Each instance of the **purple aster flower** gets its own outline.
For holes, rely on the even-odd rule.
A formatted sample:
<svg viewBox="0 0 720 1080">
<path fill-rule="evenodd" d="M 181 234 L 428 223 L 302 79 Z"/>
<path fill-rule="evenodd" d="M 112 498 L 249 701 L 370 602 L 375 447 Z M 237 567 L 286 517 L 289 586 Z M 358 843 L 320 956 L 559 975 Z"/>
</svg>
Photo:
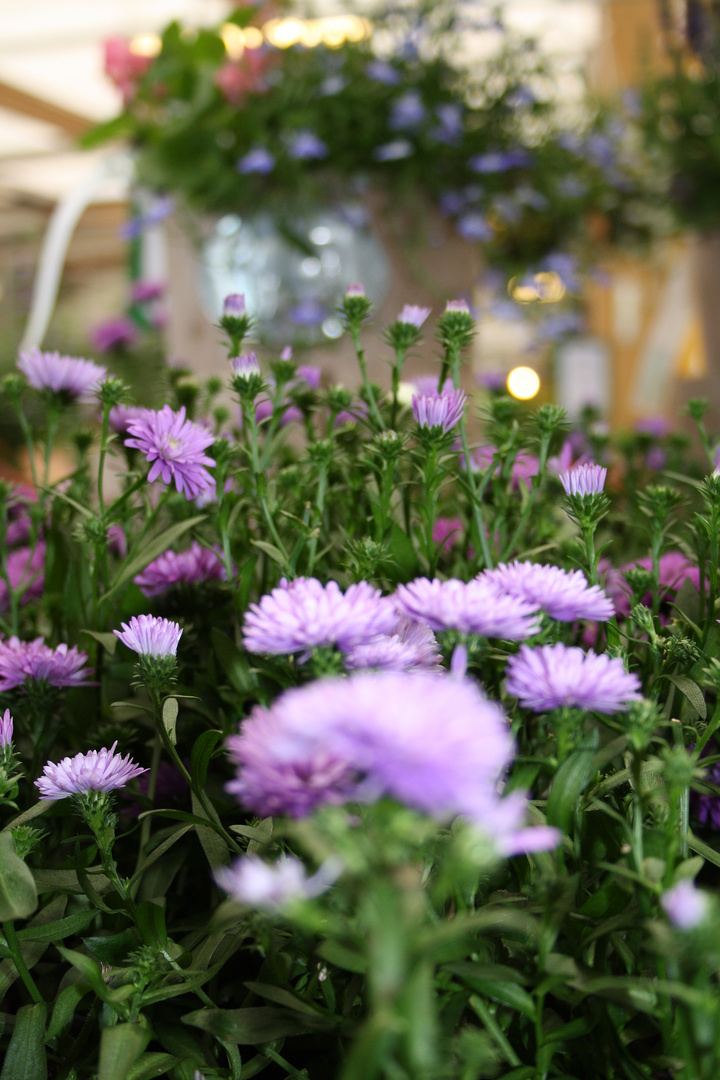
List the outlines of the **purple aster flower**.
<svg viewBox="0 0 720 1080">
<path fill-rule="evenodd" d="M 25 376 L 30 386 L 40 391 L 45 390 L 72 400 L 84 398 L 97 391 L 99 384 L 107 375 L 106 369 L 89 360 L 60 355 L 60 352 L 43 352 L 36 346 L 27 351 L 21 352 L 17 366 Z"/>
<path fill-rule="evenodd" d="M 398 85 L 402 80 L 402 75 L 397 69 L 387 62 L 380 60 L 373 60 L 367 64 L 365 71 L 368 77 L 375 81 L 388 85 Z"/>
<path fill-rule="evenodd" d="M 149 303 L 161 299 L 165 291 L 165 287 L 162 282 L 146 280 L 141 279 L 133 283 L 130 293 L 130 298 L 132 303 Z"/>
<path fill-rule="evenodd" d="M 479 241 L 481 242 L 489 240 L 494 236 L 494 231 L 484 214 L 474 211 L 461 215 L 458 219 L 456 226 L 458 234 L 464 239 L 468 241 Z"/>
<path fill-rule="evenodd" d="M 459 422 L 463 415 L 467 400 L 467 396 L 463 390 L 454 389 L 428 395 L 413 395 L 412 404 L 413 417 L 420 427 L 430 429 L 439 428 L 446 434 Z"/>
<path fill-rule="evenodd" d="M 315 391 L 319 388 L 322 376 L 322 367 L 311 365 L 300 365 L 297 369 L 296 375 L 299 382 L 301 379 L 310 389 Z"/>
<path fill-rule="evenodd" d="M 385 162 L 401 160 L 410 156 L 414 153 L 414 147 L 407 139 L 398 139 L 384 144 L 375 148 L 373 152 L 374 159 L 379 162 Z"/>
<path fill-rule="evenodd" d="M 136 343 L 138 339 L 138 328 L 134 321 L 125 316 L 119 316 L 102 321 L 90 329 L 90 341 L 93 347 L 97 352 L 106 353 L 116 349 L 125 348 Z"/>
<path fill-rule="evenodd" d="M 178 624 L 167 619 L 148 615 L 132 616 L 129 624 L 121 623 L 122 632 L 114 629 L 113 633 L 131 650 L 142 656 L 159 657 L 176 656 L 179 642 L 183 632 Z"/>
<path fill-rule="evenodd" d="M 246 380 L 256 377 L 261 378 L 260 366 L 255 353 L 251 353 L 229 359 L 233 377 Z"/>
<path fill-rule="evenodd" d="M 93 791 L 109 792 L 123 787 L 132 779 L 148 771 L 133 762 L 129 754 L 124 757 L 115 753 L 117 742 L 109 749 L 94 750 L 85 754 L 79 753 L 72 757 L 66 757 L 56 764 L 49 762 L 45 765 L 42 776 L 33 783 L 40 791 L 40 800 L 59 800 L 75 795 Z"/>
<path fill-rule="evenodd" d="M 607 472 L 607 468 L 591 463 L 577 466 L 565 473 L 560 474 L 559 479 L 565 491 L 568 496 L 584 496 L 603 493 Z"/>
<path fill-rule="evenodd" d="M 255 147 L 238 160 L 236 167 L 237 171 L 244 175 L 256 174 L 263 175 L 267 175 L 274 169 L 275 163 L 275 158 L 265 147 Z"/>
<path fill-rule="evenodd" d="M 471 312 L 467 302 L 462 299 L 454 299 L 446 302 L 445 312 L 459 312 L 470 315 Z"/>
<path fill-rule="evenodd" d="M 39 542 L 34 549 L 23 547 L 13 550 L 8 553 L 6 562 L 8 579 L 10 587 L 14 592 L 20 589 L 24 589 L 21 599 L 21 603 L 28 603 L 42 595 L 44 588 L 45 543 Z M 0 579 L 0 611 L 6 611 L 9 605 L 8 590 L 6 582 Z"/>
<path fill-rule="evenodd" d="M 450 379 L 446 379 L 441 389 L 438 388 L 439 376 L 437 375 L 427 374 L 429 375 L 420 375 L 413 378 L 410 384 L 417 396 L 430 396 L 434 394 L 445 392 L 452 389 L 452 383 Z"/>
<path fill-rule="evenodd" d="M 442 582 L 438 579 L 419 578 L 406 585 L 399 585 L 395 598 L 401 611 L 410 618 L 426 624 L 435 631 L 449 630 L 511 640 L 523 640 L 539 632 L 538 605 L 503 592 L 491 581 L 479 579 L 467 583 L 454 579 Z"/>
<path fill-rule="evenodd" d="M 392 603 L 366 582 L 350 585 L 344 595 L 335 581 L 323 585 L 318 579 L 301 577 L 289 582 L 282 578 L 280 585 L 255 604 L 251 604 L 245 617 L 243 631 L 245 647 L 250 652 L 261 654 L 287 654 L 306 651 L 318 647 L 336 645 L 342 652 L 368 641 L 380 634 L 393 633 L 397 619 Z"/>
<path fill-rule="evenodd" d="M 213 548 L 202 547 L 198 541 L 194 541 L 188 550 L 179 553 L 169 550 L 165 552 L 147 566 L 134 580 L 146 597 L 160 596 L 176 585 L 192 585 L 215 580 L 227 580 L 227 574 L 219 552 Z"/>
<path fill-rule="evenodd" d="M 366 295 L 363 285 L 359 283 L 351 283 L 346 289 L 344 294 L 345 298 L 364 298 Z"/>
<path fill-rule="evenodd" d="M 309 877 L 302 862 L 295 857 L 283 855 L 272 865 L 265 862 L 257 855 L 250 854 L 235 861 L 231 867 L 220 867 L 214 875 L 218 885 L 238 903 L 275 912 L 280 911 L 295 901 L 311 899 L 324 893 L 337 879 L 341 870 L 341 863 L 329 859 L 313 876 Z"/>
<path fill-rule="evenodd" d="M 170 484 L 173 479 L 177 490 L 190 500 L 212 485 L 212 478 L 204 466 L 213 466 L 216 462 L 203 452 L 214 442 L 214 436 L 186 419 L 185 407 L 175 412 L 166 404 L 161 411 L 147 410 L 138 418 L 129 422 L 128 431 L 132 438 L 125 439 L 125 445 L 140 450 L 152 465 L 147 479 L 151 482 L 160 477 L 165 484 Z"/>
<path fill-rule="evenodd" d="M 502 564 L 495 569 L 482 573 L 479 578 L 492 581 L 503 591 L 537 605 L 552 618 L 564 622 L 570 622 L 580 619 L 606 621 L 614 616 L 614 606 L 611 600 L 598 585 L 590 586 L 581 570 L 567 571 L 555 566 L 516 561 L 511 564 Z"/>
<path fill-rule="evenodd" d="M 45 644 L 42 636 L 30 642 L 20 641 L 16 636 L 0 642 L 0 692 L 21 686 L 29 681 L 42 682 L 57 688 L 86 686 L 93 669 L 83 668 L 88 658 L 86 653 L 62 643 L 54 649 Z"/>
<path fill-rule="evenodd" d="M 366 643 L 355 646 L 345 653 L 345 665 L 348 670 L 372 669 L 397 672 L 424 670 L 442 673 L 440 649 L 436 639 L 429 627 L 401 617 L 393 634 L 380 635 Z"/>
<path fill-rule="evenodd" d="M 703 922 L 709 910 L 709 900 L 707 894 L 697 889 L 693 881 L 686 879 L 682 879 L 669 890 L 663 893 L 660 899 L 660 903 L 668 918 L 675 927 L 681 930 L 693 929 Z"/>
<path fill-rule="evenodd" d="M 512 151 L 505 152 L 497 151 L 474 156 L 469 159 L 468 164 L 469 168 L 476 172 L 483 174 L 491 174 L 505 172 L 515 168 L 528 166 L 531 162 L 531 158 L 528 152 L 522 149 L 517 149 Z"/>
<path fill-rule="evenodd" d="M 328 156 L 329 151 L 327 146 L 316 134 L 309 130 L 304 129 L 292 135 L 289 147 L 289 156 L 297 160 L 319 160 Z"/>
<path fill-rule="evenodd" d="M 427 319 L 431 312 L 431 308 L 415 305 L 405 304 L 403 308 L 397 317 L 397 322 L 404 323 L 412 326 L 419 330 Z"/>
<path fill-rule="evenodd" d="M 148 410 L 140 406 L 128 405 L 118 405 L 111 408 L 109 414 L 109 425 L 111 430 L 120 435 L 127 434 L 130 423 L 144 417 Z"/>
<path fill-rule="evenodd" d="M 431 673 L 358 673 L 343 679 L 325 679 L 286 692 L 268 709 L 256 707 L 238 735 L 226 741 L 239 776 L 226 787 L 250 809 L 263 816 L 281 813 L 301 818 L 323 803 L 341 804 L 350 800 L 372 801 L 387 795 L 444 821 L 461 814 L 468 816 L 504 855 L 556 846 L 560 838 L 556 830 L 522 830 L 526 804 L 520 792 L 501 800 L 497 784 L 513 758 L 513 742 L 500 706 L 487 700 L 475 684 L 463 678 L 441 679 Z"/>
<path fill-rule="evenodd" d="M 417 90 L 408 90 L 392 103 L 390 115 L 388 119 L 388 127 L 393 131 L 398 131 L 416 128 L 424 121 L 427 111 Z"/>
<path fill-rule="evenodd" d="M 626 710 L 628 703 L 642 699 L 638 676 L 626 672 L 621 658 L 612 658 L 605 654 L 585 653 L 582 649 L 556 644 L 533 648 L 523 645 L 518 653 L 508 661 L 506 689 L 524 706 L 538 712 L 564 707 L 577 707 L 608 714 Z"/>
<path fill-rule="evenodd" d="M 246 315 L 246 306 L 244 294 L 228 294 L 225 298 L 223 304 L 223 316 L 240 317 Z"/>
<path fill-rule="evenodd" d="M 13 719 L 9 709 L 6 709 L 0 721 L 0 749 L 4 749 L 12 744 L 14 724 Z"/>
</svg>

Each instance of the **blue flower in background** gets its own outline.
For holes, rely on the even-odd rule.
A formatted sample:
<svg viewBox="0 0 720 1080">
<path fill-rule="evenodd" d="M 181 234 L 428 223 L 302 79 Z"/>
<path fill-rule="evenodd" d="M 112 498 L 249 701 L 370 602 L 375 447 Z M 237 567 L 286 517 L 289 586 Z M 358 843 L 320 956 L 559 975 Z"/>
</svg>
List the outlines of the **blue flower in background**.
<svg viewBox="0 0 720 1080">
<path fill-rule="evenodd" d="M 483 214 L 478 212 L 471 212 L 461 216 L 458 220 L 456 227 L 459 234 L 463 239 L 470 241 L 485 241 L 491 239 L 494 233 L 492 228 Z"/>
<path fill-rule="evenodd" d="M 265 175 L 269 173 L 274 169 L 275 163 L 275 158 L 265 147 L 254 147 L 237 162 L 237 171 L 244 175 L 251 174 L 256 174 Z"/>
<path fill-rule="evenodd" d="M 407 139 L 399 139 L 379 146 L 373 152 L 373 157 L 380 162 L 400 160 L 410 156 L 414 153 L 414 147 Z"/>
<path fill-rule="evenodd" d="M 427 112 L 419 92 L 411 89 L 398 97 L 392 104 L 388 125 L 391 130 L 396 131 L 417 128 L 425 119 Z"/>
<path fill-rule="evenodd" d="M 289 155 L 296 160 L 317 160 L 327 157 L 329 151 L 325 143 L 314 133 L 306 128 L 292 135 L 289 148 Z"/>
<path fill-rule="evenodd" d="M 323 322 L 327 313 L 325 308 L 319 301 L 312 299 L 301 300 L 301 301 L 293 307 L 289 313 L 289 317 L 292 322 L 300 326 L 311 327 L 316 326 Z"/>
<path fill-rule="evenodd" d="M 529 166 L 532 161 L 531 155 L 526 150 L 520 148 L 510 151 L 496 151 L 474 156 L 469 159 L 468 165 L 473 171 L 484 174 L 490 174 L 504 172 L 516 168 Z"/>
<path fill-rule="evenodd" d="M 400 83 L 402 79 L 400 72 L 390 64 L 381 60 L 372 60 L 366 67 L 365 71 L 369 78 L 386 85 L 396 85 Z"/>
</svg>

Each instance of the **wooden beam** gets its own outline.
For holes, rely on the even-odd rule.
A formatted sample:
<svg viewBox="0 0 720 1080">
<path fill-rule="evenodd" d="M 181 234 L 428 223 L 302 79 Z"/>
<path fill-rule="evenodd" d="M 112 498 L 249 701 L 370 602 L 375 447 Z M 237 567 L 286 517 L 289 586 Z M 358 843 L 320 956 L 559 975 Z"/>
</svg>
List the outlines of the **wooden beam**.
<svg viewBox="0 0 720 1080">
<path fill-rule="evenodd" d="M 15 112 L 54 125 L 76 139 L 91 128 L 94 122 L 89 118 L 80 115 L 0 80 L 0 106 Z"/>
</svg>

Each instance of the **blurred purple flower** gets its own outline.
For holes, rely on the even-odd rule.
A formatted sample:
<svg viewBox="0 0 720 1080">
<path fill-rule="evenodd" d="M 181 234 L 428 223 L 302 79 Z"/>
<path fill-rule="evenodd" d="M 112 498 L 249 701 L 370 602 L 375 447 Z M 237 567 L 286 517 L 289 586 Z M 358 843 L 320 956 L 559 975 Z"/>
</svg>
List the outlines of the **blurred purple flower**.
<svg viewBox="0 0 720 1080">
<path fill-rule="evenodd" d="M 288 316 L 291 321 L 297 325 L 307 327 L 311 327 L 316 326 L 323 322 L 327 314 L 327 311 L 324 305 L 315 299 L 305 299 L 298 302 L 290 311 Z"/>
<path fill-rule="evenodd" d="M 220 554 L 216 549 L 202 546 L 195 540 L 187 550 L 177 553 L 171 550 L 165 552 L 147 566 L 134 580 L 145 596 L 150 597 L 161 595 L 177 585 L 194 585 L 210 581 L 227 581 L 227 573 Z"/>
<path fill-rule="evenodd" d="M 40 791 L 40 800 L 60 800 L 73 795 L 94 791 L 109 792 L 123 787 L 132 779 L 148 771 L 134 763 L 129 755 L 123 757 L 115 752 L 117 745 L 117 740 L 109 750 L 104 747 L 99 751 L 94 750 L 85 754 L 79 753 L 72 757 L 66 757 L 56 764 L 49 762 L 45 765 L 42 776 L 33 783 Z"/>
<path fill-rule="evenodd" d="M 237 163 L 236 168 L 238 172 L 244 175 L 256 174 L 263 175 L 267 175 L 274 169 L 275 163 L 275 158 L 265 147 L 255 147 L 246 153 Z"/>
<path fill-rule="evenodd" d="M 501 590 L 491 581 L 476 579 L 468 583 L 453 579 L 442 581 L 438 579 L 419 578 L 406 585 L 399 585 L 395 597 L 399 609 L 410 618 L 426 624 L 434 631 L 454 630 L 461 633 L 512 640 L 523 640 L 539 632 L 538 605 L 509 595 Z"/>
<path fill-rule="evenodd" d="M 136 343 L 138 339 L 138 328 L 134 321 L 125 316 L 119 316 L 102 321 L 91 328 L 89 336 L 92 346 L 97 352 L 104 353 L 117 349 L 125 348 Z"/>
<path fill-rule="evenodd" d="M 493 174 L 503 172 L 516 168 L 529 166 L 532 162 L 531 156 L 526 150 L 520 148 L 510 151 L 496 151 L 474 156 L 469 159 L 468 165 L 471 170 L 483 174 Z"/>
<path fill-rule="evenodd" d="M 482 242 L 492 239 L 495 233 L 484 214 L 474 211 L 460 216 L 456 223 L 456 229 L 459 235 L 464 239 L 468 241 L 478 241 Z"/>
<path fill-rule="evenodd" d="M 34 347 L 21 353 L 17 366 L 32 387 L 40 391 L 45 390 L 72 400 L 84 398 L 96 392 L 107 373 L 106 369 L 89 360 L 61 355 L 57 352 L 42 352 L 38 347 Z"/>
<path fill-rule="evenodd" d="M 693 929 L 703 922 L 709 911 L 709 899 L 707 894 L 697 889 L 693 881 L 686 879 L 681 879 L 677 884 L 662 894 L 660 898 L 660 903 L 670 922 L 677 928 L 681 930 Z"/>
<path fill-rule="evenodd" d="M 533 455 L 523 452 L 519 452 L 514 460 L 511 472 L 511 482 L 514 488 L 518 488 L 521 481 L 529 486 L 530 480 L 538 474 L 539 466 L 539 459 Z M 497 447 L 490 445 L 479 447 L 472 451 L 470 465 L 474 471 L 484 471 L 491 467 L 494 458 L 497 452 Z M 496 462 L 495 471 L 499 470 L 500 464 Z"/>
<path fill-rule="evenodd" d="M 250 652 L 261 654 L 288 654 L 334 645 L 344 652 L 381 634 L 393 633 L 397 618 L 392 603 L 366 582 L 350 585 L 344 595 L 335 581 L 323 585 L 318 579 L 301 577 L 289 582 L 285 580 L 257 603 L 251 604 L 245 616 L 243 631 L 245 648 Z"/>
<path fill-rule="evenodd" d="M 5 709 L 4 715 L 0 718 L 0 750 L 4 749 L 12 744 L 14 724 L 13 718 L 9 709 Z"/>
<path fill-rule="evenodd" d="M 485 571 L 479 576 L 480 580 L 492 581 L 504 592 L 536 605 L 553 619 L 565 622 L 580 620 L 606 621 L 614 616 L 614 607 L 612 601 L 598 585 L 590 585 L 581 570 L 567 571 L 556 566 L 516 561 L 510 564 L 503 564 L 492 570 Z"/>
<path fill-rule="evenodd" d="M 333 859 L 324 863 L 315 874 L 309 877 L 302 862 L 293 856 L 282 855 L 274 864 L 268 864 L 254 853 L 237 859 L 230 867 L 220 867 L 215 873 L 215 879 L 218 885 L 238 903 L 246 906 L 259 908 L 271 912 L 281 911 L 296 901 L 315 898 L 325 892 L 339 876 L 341 864 Z"/>
<path fill-rule="evenodd" d="M 133 303 L 148 303 L 161 299 L 165 292 L 165 286 L 162 282 L 139 279 L 131 285 L 130 298 Z"/>
<path fill-rule="evenodd" d="M 462 193 L 450 190 L 442 193 L 439 200 L 439 205 L 441 212 L 449 216 L 455 216 L 461 212 L 465 207 L 466 201 Z"/>
<path fill-rule="evenodd" d="M 93 669 L 83 668 L 88 658 L 86 653 L 62 643 L 54 649 L 46 645 L 43 638 L 39 637 L 30 642 L 22 641 L 15 636 L 0 642 L 0 691 L 11 690 L 29 681 L 44 682 L 55 688 L 86 686 Z"/>
<path fill-rule="evenodd" d="M 380 60 L 373 60 L 368 63 L 365 69 L 367 76 L 373 80 L 388 85 L 398 85 L 402 80 L 402 75 L 397 69 L 387 62 Z"/>
<path fill-rule="evenodd" d="M 327 145 L 315 134 L 311 130 L 304 129 L 292 134 L 289 146 L 289 156 L 297 160 L 319 160 L 328 156 L 329 151 Z"/>
<path fill-rule="evenodd" d="M 111 408 L 109 414 L 109 426 L 116 434 L 123 435 L 127 434 L 129 425 L 133 421 L 137 420 L 144 416 L 147 410 L 140 406 L 128 405 L 118 405 Z"/>
<path fill-rule="evenodd" d="M 506 670 L 506 689 L 525 707 L 538 712 L 564 707 L 576 707 L 608 714 L 626 710 L 629 703 L 642 698 L 640 681 L 636 675 L 627 673 L 621 659 L 585 652 L 579 648 L 569 647 L 559 643 L 535 648 L 522 645 L 518 654 L 510 657 Z"/>
<path fill-rule="evenodd" d="M 447 555 L 458 543 L 462 535 L 464 527 L 461 518 L 457 518 L 438 517 L 434 523 L 432 533 L 432 539 L 434 543 L 440 546 L 440 550 Z"/>
<path fill-rule="evenodd" d="M 214 441 L 214 437 L 199 426 L 187 420 L 184 406 L 176 413 L 166 404 L 161 411 L 145 410 L 141 416 L 129 422 L 127 429 L 131 438 L 125 438 L 125 445 L 140 450 L 151 465 L 148 477 L 149 483 L 161 477 L 162 482 L 169 485 L 173 480 L 178 491 L 184 494 L 189 501 L 213 484 L 212 478 L 205 467 L 216 465 L 214 460 L 203 453 Z"/>
<path fill-rule="evenodd" d="M 374 159 L 379 162 L 385 162 L 401 160 L 410 156 L 414 153 L 414 147 L 407 139 L 398 139 L 374 148 L 373 155 Z"/>
<path fill-rule="evenodd" d="M 393 101 L 388 122 L 388 126 L 391 131 L 397 131 L 415 129 L 423 122 L 427 114 L 421 95 L 417 90 L 409 90 Z"/>
<path fill-rule="evenodd" d="M 345 665 L 348 670 L 373 669 L 398 672 L 424 670 L 442 673 L 440 650 L 435 636 L 429 627 L 403 617 L 398 620 L 393 633 L 380 635 L 366 643 L 355 646 L 345 653 Z"/>
<path fill-rule="evenodd" d="M 44 588 L 45 543 L 39 541 L 34 549 L 27 547 L 21 547 L 7 553 L 6 560 L 7 576 L 11 590 L 15 592 L 19 589 L 24 588 L 20 602 L 23 604 L 28 603 L 42 595 Z M 0 579 L 0 611 L 6 611 L 9 606 L 8 588 L 5 580 Z"/>
<path fill-rule="evenodd" d="M 298 380 L 307 384 L 309 388 L 315 391 L 319 388 L 322 376 L 322 367 L 311 365 L 300 365 L 297 369 L 296 376 Z"/>
<path fill-rule="evenodd" d="M 322 803 L 341 804 L 350 800 L 372 801 L 387 795 L 446 822 L 459 814 L 467 815 L 503 856 L 556 846 L 561 836 L 554 829 L 522 829 L 526 808 L 525 797 L 517 792 L 502 800 L 497 793 L 498 782 L 514 757 L 512 739 L 500 707 L 484 698 L 476 685 L 464 679 L 441 679 L 431 674 L 385 672 L 323 680 L 286 692 L 268 709 L 256 707 L 239 734 L 226 742 L 239 776 L 226 787 L 250 809 L 263 816 L 281 814 L 304 817 Z"/>
<path fill-rule="evenodd" d="M 416 305 L 405 304 L 401 311 L 397 317 L 397 322 L 408 324 L 415 327 L 416 329 L 420 329 L 430 314 L 432 309 L 429 307 L 424 307 Z"/>
</svg>

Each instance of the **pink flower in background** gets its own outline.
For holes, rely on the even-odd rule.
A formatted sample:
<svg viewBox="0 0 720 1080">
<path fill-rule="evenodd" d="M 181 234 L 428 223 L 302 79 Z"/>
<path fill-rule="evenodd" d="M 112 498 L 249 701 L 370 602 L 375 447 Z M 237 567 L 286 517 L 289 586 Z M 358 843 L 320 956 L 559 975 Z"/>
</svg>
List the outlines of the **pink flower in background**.
<svg viewBox="0 0 720 1080">
<path fill-rule="evenodd" d="M 216 72 L 214 81 L 221 93 L 229 103 L 236 106 L 241 105 L 249 94 L 262 92 L 268 87 L 263 78 L 268 66 L 268 58 L 266 54 L 256 49 L 245 49 L 241 59 L 237 60 L 227 60 Z"/>
<path fill-rule="evenodd" d="M 144 416 L 148 410 L 140 406 L 128 405 L 117 405 L 110 409 L 109 416 L 109 425 L 111 430 L 120 435 L 127 434 L 130 423 Z"/>
<path fill-rule="evenodd" d="M 130 298 L 133 303 L 149 303 L 161 299 L 165 292 L 165 286 L 162 282 L 140 279 L 133 283 L 130 293 Z"/>
<path fill-rule="evenodd" d="M 137 90 L 137 83 L 150 67 L 153 61 L 153 57 L 143 56 L 137 54 L 132 51 L 129 43 L 124 37 L 114 36 L 104 42 L 104 67 L 105 73 L 122 92 L 125 105 L 131 100 Z"/>
<path fill-rule="evenodd" d="M 217 550 L 201 546 L 198 541 L 194 541 L 188 550 L 177 553 L 170 550 L 165 552 L 147 566 L 134 580 L 146 597 L 160 596 L 176 585 L 193 585 L 214 580 L 227 580 L 227 575 L 225 567 Z"/>
<path fill-rule="evenodd" d="M 134 321 L 125 316 L 118 316 L 103 321 L 95 325 L 90 331 L 90 340 L 93 347 L 97 352 L 104 353 L 117 349 L 125 348 L 136 343 L 138 339 L 138 328 Z"/>
<path fill-rule="evenodd" d="M 40 541 L 32 551 L 29 547 L 21 547 L 9 552 L 7 556 L 7 572 L 10 588 L 14 591 L 24 587 L 20 603 L 25 604 L 39 597 L 44 592 L 44 578 L 45 544 Z M 0 578 L 0 611 L 6 611 L 9 606 L 8 588 L 6 582 Z"/>
<path fill-rule="evenodd" d="M 464 526 L 461 518 L 449 518 L 441 517 L 436 519 L 432 533 L 432 539 L 435 544 L 440 545 L 441 551 L 445 554 L 449 553 L 458 543 L 462 536 Z"/>
<path fill-rule="evenodd" d="M 46 645 L 42 636 L 28 642 L 13 637 L 0 642 L 0 691 L 9 690 L 20 686 L 29 681 L 44 682 L 53 687 L 62 688 L 87 685 L 93 669 L 83 668 L 88 658 L 86 653 L 62 643 L 54 649 Z"/>
<path fill-rule="evenodd" d="M 520 451 L 513 462 L 511 473 L 511 480 L 513 488 L 518 488 L 521 481 L 529 486 L 531 479 L 538 474 L 539 466 L 539 460 L 536 456 Z M 479 447 L 471 452 L 471 468 L 475 471 L 486 471 L 492 464 L 493 459 L 497 451 L 497 447 L 489 445 Z M 496 462 L 495 471 L 499 471 L 500 465 Z"/>
<path fill-rule="evenodd" d="M 698 567 L 681 551 L 670 551 L 661 556 L 659 560 L 659 592 L 661 601 L 671 599 L 680 589 L 686 580 L 699 590 L 700 585 L 700 573 Z M 636 568 L 652 571 L 652 559 L 648 556 L 631 563 L 626 564 L 618 570 L 613 570 L 610 566 L 606 588 L 613 600 L 617 614 L 627 617 L 630 613 L 632 600 L 632 590 L 624 575 L 627 571 Z M 649 593 L 642 598 L 642 602 L 650 605 L 653 596 Z M 602 570 L 601 563 L 598 570 Z"/>
</svg>

